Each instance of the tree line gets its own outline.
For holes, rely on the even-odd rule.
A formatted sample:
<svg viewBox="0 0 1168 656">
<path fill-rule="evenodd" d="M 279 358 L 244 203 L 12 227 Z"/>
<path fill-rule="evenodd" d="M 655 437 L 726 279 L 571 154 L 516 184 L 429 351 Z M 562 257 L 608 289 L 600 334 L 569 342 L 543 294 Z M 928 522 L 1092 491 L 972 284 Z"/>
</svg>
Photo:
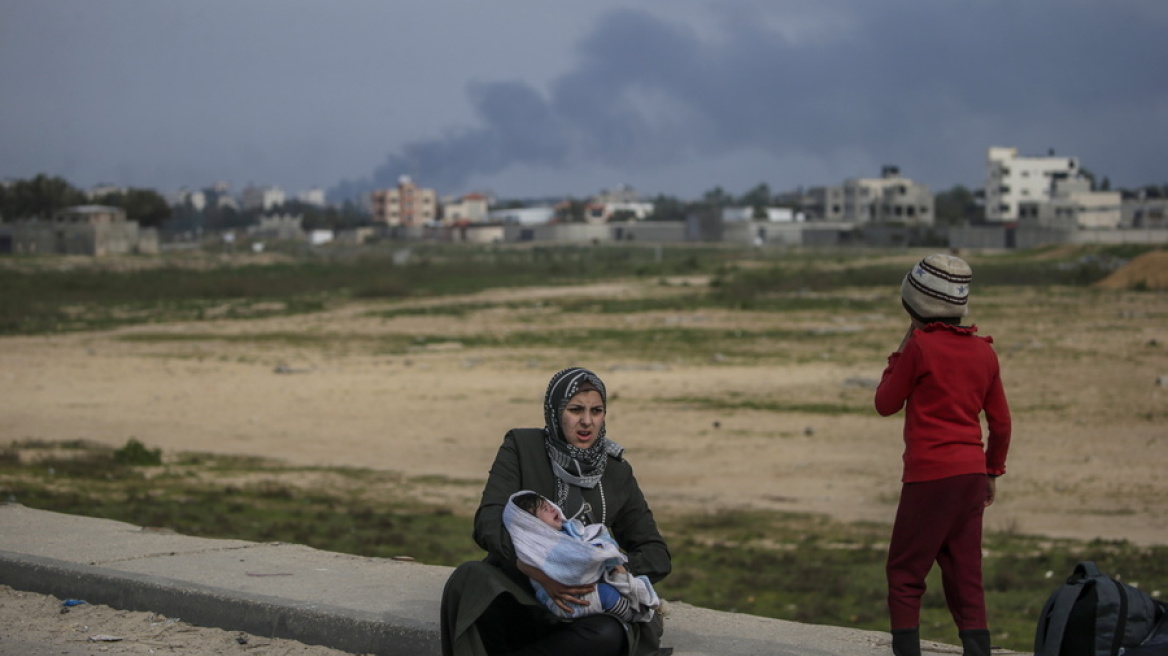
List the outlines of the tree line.
<svg viewBox="0 0 1168 656">
<path fill-rule="evenodd" d="M 62 178 L 39 174 L 31 179 L 19 180 L 0 186 L 0 218 L 5 222 L 34 219 L 49 220 L 60 210 L 70 207 L 89 204 L 118 207 L 125 211 L 128 220 L 137 221 L 141 226 L 158 227 L 171 217 L 171 208 L 164 198 L 152 189 L 129 189 L 99 194 L 93 196 L 73 186 Z"/>
<path fill-rule="evenodd" d="M 60 177 L 39 174 L 34 177 L 0 185 L 0 221 L 9 222 L 34 219 L 48 220 L 65 208 L 82 205 L 100 205 L 118 207 L 126 213 L 126 218 L 143 226 L 175 231 L 192 230 L 224 230 L 256 225 L 261 214 L 291 214 L 303 217 L 301 226 L 306 230 L 325 228 L 336 229 L 368 224 L 371 218 L 349 201 L 341 206 L 324 208 L 294 200 L 266 210 L 258 209 L 241 210 L 230 204 L 222 204 L 217 194 L 211 190 L 205 191 L 207 202 L 202 209 L 196 208 L 188 201 L 173 207 L 156 190 L 135 188 L 95 194 L 87 193 Z"/>
</svg>

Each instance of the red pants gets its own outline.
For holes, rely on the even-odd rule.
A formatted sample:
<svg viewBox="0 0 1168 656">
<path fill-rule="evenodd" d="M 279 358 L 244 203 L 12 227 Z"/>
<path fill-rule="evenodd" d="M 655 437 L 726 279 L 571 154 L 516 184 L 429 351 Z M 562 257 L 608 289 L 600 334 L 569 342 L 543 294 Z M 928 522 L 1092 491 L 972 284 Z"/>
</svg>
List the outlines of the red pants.
<svg viewBox="0 0 1168 656">
<path fill-rule="evenodd" d="M 982 521 L 987 493 L 986 475 L 971 474 L 918 483 L 907 483 L 903 485 L 890 545 L 886 569 L 888 584 L 888 603 L 892 630 L 918 627 L 922 595 L 926 588 L 926 578 L 934 562 L 940 565 L 945 598 L 950 612 L 959 630 L 986 629 L 987 623 L 982 576 L 981 542 L 982 538 Z"/>
</svg>

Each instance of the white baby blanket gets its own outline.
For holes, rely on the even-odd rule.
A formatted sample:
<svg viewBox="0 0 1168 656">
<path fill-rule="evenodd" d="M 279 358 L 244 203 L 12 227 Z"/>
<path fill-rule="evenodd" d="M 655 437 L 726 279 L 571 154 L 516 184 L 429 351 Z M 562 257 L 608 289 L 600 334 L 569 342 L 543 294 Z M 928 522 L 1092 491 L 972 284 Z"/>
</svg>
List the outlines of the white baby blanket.
<svg viewBox="0 0 1168 656">
<path fill-rule="evenodd" d="M 509 501 L 503 511 L 503 521 L 510 535 L 518 557 L 524 563 L 540 569 L 551 578 L 566 585 L 586 585 L 603 581 L 612 585 L 633 605 L 635 621 L 647 621 L 653 617 L 654 608 L 659 606 L 660 600 L 646 577 L 614 572 L 609 570 L 627 562 L 627 557 L 612 538 L 603 524 L 584 525 L 576 520 L 567 520 L 558 506 L 548 501 L 563 521 L 567 532 L 558 530 Z M 603 612 L 598 594 L 595 590 L 586 598 L 591 604 L 579 608 L 573 613 L 567 613 L 553 603 L 547 604 L 550 610 L 563 617 L 578 617 Z M 512 495 L 511 499 L 530 491 L 521 491 Z M 538 591 L 543 592 L 538 583 L 532 580 Z"/>
</svg>

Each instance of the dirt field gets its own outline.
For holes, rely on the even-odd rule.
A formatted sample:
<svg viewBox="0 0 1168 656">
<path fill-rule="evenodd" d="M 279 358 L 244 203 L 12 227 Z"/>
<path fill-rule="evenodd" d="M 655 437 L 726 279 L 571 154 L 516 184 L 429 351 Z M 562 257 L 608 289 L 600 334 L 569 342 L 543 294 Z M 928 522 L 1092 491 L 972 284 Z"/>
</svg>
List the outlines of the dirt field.
<svg viewBox="0 0 1168 656">
<path fill-rule="evenodd" d="M 401 304 L 364 305 L 291 318 L 139 326 L 104 332 L 0 339 L 0 397 L 6 401 L 0 441 L 90 439 L 119 447 L 132 437 L 170 453 L 187 450 L 260 455 L 299 463 L 369 467 L 464 481 L 429 491 L 469 514 L 502 435 L 510 426 L 539 426 L 541 396 L 549 375 L 567 364 L 582 364 L 598 371 L 611 389 L 609 436 L 623 444 L 651 503 L 660 512 L 742 507 L 826 513 L 840 519 L 891 522 L 898 487 L 901 417 L 879 418 L 871 408 L 872 387 L 906 327 L 892 288 L 886 312 L 840 316 L 806 311 L 781 315 L 717 310 L 612 314 L 548 311 L 539 300 L 571 294 L 599 298 L 640 298 L 692 288 L 637 281 L 564 289 L 497 290 L 461 300 L 480 308 L 464 315 L 378 317 L 369 313 Z M 971 320 L 995 338 L 1016 424 L 1007 475 L 999 481 L 999 501 L 987 515 L 988 528 L 1060 537 L 1126 539 L 1143 544 L 1168 544 L 1168 298 L 1155 292 L 1014 289 L 974 296 Z M 645 358 L 599 350 L 567 337 L 563 349 L 474 348 L 459 342 L 473 334 L 614 326 L 648 329 L 679 326 L 753 331 L 778 327 L 810 335 L 757 358 Z M 402 353 L 379 354 L 375 338 L 390 334 L 447 336 Z M 530 303 L 528 310 L 489 307 L 505 301 Z M 812 404 L 833 404 L 851 411 L 815 411 Z M 766 401 L 802 411 L 775 411 Z"/>
</svg>

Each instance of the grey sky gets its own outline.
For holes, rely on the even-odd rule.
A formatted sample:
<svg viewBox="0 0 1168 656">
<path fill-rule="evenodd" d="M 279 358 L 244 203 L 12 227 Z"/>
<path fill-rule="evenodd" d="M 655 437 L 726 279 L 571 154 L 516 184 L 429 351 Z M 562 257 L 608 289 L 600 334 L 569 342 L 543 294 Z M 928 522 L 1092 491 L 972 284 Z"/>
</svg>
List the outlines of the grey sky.
<svg viewBox="0 0 1168 656">
<path fill-rule="evenodd" d="M 404 173 L 445 195 L 483 189 L 505 197 L 588 194 L 626 182 L 644 193 L 695 198 L 716 185 L 738 194 L 764 181 L 775 191 L 877 175 L 882 164 L 898 164 L 904 174 L 939 190 L 958 184 L 980 187 L 987 146 L 1016 146 L 1025 154 L 1078 155 L 1084 166 L 1123 187 L 1168 182 L 1168 7 L 1162 0 L 982 0 L 958 3 L 929 0 L 735 0 L 699 1 L 537 0 L 0 0 L 0 178 L 27 178 L 43 171 L 84 187 L 105 182 L 168 191 L 226 181 L 236 186 L 278 184 L 292 194 L 314 186 L 351 193 L 391 183 Z"/>
</svg>

